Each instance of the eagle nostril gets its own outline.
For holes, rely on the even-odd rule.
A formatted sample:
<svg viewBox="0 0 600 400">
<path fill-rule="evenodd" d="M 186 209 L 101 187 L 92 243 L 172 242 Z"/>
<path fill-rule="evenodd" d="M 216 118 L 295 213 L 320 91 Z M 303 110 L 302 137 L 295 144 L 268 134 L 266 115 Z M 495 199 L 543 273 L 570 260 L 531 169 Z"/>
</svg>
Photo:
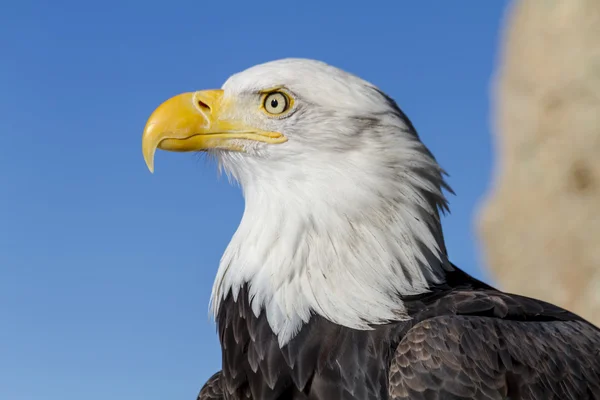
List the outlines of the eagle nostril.
<svg viewBox="0 0 600 400">
<path fill-rule="evenodd" d="M 209 111 L 211 110 L 210 106 L 202 101 L 201 100 L 197 100 L 197 104 L 199 108 Z"/>
</svg>

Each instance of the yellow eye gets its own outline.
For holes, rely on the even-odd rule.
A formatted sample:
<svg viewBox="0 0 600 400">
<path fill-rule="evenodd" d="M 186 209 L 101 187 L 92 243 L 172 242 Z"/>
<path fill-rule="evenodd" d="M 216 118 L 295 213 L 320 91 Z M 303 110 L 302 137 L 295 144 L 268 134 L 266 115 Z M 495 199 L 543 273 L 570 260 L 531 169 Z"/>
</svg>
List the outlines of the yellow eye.
<svg viewBox="0 0 600 400">
<path fill-rule="evenodd" d="M 284 93 L 280 92 L 273 92 L 266 95 L 263 104 L 264 108 L 269 114 L 278 115 L 288 110 L 289 104 L 288 97 Z"/>
</svg>

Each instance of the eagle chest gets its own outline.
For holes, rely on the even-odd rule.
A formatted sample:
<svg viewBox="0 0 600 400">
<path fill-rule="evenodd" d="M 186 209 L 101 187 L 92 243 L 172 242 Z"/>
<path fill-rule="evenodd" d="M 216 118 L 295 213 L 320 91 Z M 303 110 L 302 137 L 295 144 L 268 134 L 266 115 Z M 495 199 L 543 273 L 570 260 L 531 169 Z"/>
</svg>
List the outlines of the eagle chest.
<svg viewBox="0 0 600 400">
<path fill-rule="evenodd" d="M 218 315 L 219 334 L 222 346 L 223 375 L 221 383 L 225 398 L 273 400 L 280 399 L 312 399 L 316 400 L 355 399 L 387 399 L 389 365 L 393 352 L 398 342 L 391 338 L 399 336 L 399 325 L 381 326 L 371 331 L 361 331 L 347 328 L 334 324 L 319 316 L 314 316 L 287 345 L 280 347 L 276 336 L 269 325 L 264 313 L 256 317 L 247 303 L 247 295 L 243 289 L 235 301 L 230 296 L 223 302 Z"/>
</svg>

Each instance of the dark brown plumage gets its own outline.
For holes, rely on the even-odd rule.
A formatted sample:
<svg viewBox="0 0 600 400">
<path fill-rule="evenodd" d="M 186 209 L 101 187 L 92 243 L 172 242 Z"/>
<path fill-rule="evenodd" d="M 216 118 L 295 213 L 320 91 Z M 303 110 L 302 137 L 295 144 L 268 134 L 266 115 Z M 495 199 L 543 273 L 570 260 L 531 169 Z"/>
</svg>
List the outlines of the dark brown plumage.
<svg viewBox="0 0 600 400">
<path fill-rule="evenodd" d="M 456 269 L 447 275 L 447 283 L 434 288 L 430 294 L 401 299 L 412 317 L 410 321 L 375 326 L 373 331 L 359 331 L 336 325 L 317 315 L 313 316 L 292 341 L 281 349 L 263 314 L 256 318 L 247 304 L 247 287 L 241 291 L 236 303 L 230 295 L 224 302 L 217 317 L 223 352 L 223 370 L 211 377 L 198 396 L 198 400 L 221 399 L 312 399 L 316 400 L 357 399 L 378 399 L 447 400 L 451 399 L 572 400 L 600 400 L 600 331 L 576 315 L 550 304 L 524 297 L 502 293 Z"/>
<path fill-rule="evenodd" d="M 221 385 L 221 372 L 213 374 L 208 380 L 202 388 L 197 398 L 199 400 L 217 400 L 224 399 L 223 391 Z"/>
</svg>

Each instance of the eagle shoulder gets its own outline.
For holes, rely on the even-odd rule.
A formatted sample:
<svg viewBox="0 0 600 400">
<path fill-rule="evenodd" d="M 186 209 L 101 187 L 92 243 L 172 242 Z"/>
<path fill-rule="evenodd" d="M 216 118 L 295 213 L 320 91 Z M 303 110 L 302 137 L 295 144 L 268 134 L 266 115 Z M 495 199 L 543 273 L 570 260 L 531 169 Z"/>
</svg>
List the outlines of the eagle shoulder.
<svg viewBox="0 0 600 400">
<path fill-rule="evenodd" d="M 455 292 L 423 312 L 431 315 L 413 326 L 401 340 L 391 361 L 389 373 L 389 394 L 391 399 L 426 399 L 430 400 L 456 398 L 472 399 L 569 400 L 600 400 L 600 330 L 565 310 L 537 300 L 491 291 L 476 292 Z M 440 315 L 440 306 L 452 314 Z"/>
</svg>

